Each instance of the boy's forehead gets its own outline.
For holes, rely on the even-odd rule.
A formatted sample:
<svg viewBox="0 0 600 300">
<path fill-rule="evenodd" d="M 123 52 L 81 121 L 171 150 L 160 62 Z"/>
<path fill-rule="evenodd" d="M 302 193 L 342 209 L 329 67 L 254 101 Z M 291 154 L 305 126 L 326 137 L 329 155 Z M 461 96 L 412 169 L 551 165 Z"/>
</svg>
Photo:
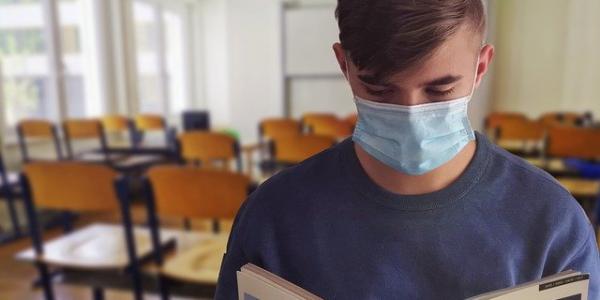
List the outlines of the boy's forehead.
<svg viewBox="0 0 600 300">
<path fill-rule="evenodd" d="M 427 56 L 424 59 L 408 69 L 399 71 L 386 79 L 377 78 L 376 74 L 368 71 L 359 71 L 358 74 L 362 81 L 372 79 L 372 81 L 397 82 L 399 81 L 409 83 L 413 80 L 417 81 L 426 78 L 437 78 L 448 75 L 465 75 L 475 67 L 476 59 L 479 54 L 481 39 L 477 34 L 467 28 L 461 28 L 437 49 Z"/>
</svg>

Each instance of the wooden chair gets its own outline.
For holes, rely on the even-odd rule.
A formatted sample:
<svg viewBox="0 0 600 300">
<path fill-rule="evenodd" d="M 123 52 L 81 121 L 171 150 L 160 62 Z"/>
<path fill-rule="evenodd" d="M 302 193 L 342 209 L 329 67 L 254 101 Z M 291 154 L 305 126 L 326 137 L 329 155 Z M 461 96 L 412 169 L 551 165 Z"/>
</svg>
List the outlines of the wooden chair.
<svg viewBox="0 0 600 300">
<path fill-rule="evenodd" d="M 547 127 L 558 126 L 577 126 L 582 123 L 583 123 L 586 117 L 584 114 L 577 113 L 573 112 L 550 112 L 552 113 L 547 113 L 540 116 L 539 121 Z"/>
<path fill-rule="evenodd" d="M 129 137 L 129 146 L 134 147 L 136 142 L 135 137 L 135 127 L 133 121 L 128 118 L 124 116 L 118 115 L 109 115 L 102 118 L 102 123 L 106 137 L 107 143 L 113 139 L 108 138 L 113 136 L 121 140 L 124 134 Z"/>
<path fill-rule="evenodd" d="M 355 113 L 349 115 L 343 120 L 346 122 L 354 129 L 355 128 L 358 121 L 358 115 Z"/>
<path fill-rule="evenodd" d="M 144 184 L 147 194 L 146 203 L 148 222 L 153 242 L 161 239 L 159 228 L 161 223 L 160 219 L 166 217 L 174 217 L 187 219 L 198 218 L 221 219 L 233 219 L 248 194 L 250 187 L 250 181 L 245 175 L 225 171 L 200 169 L 191 167 L 171 166 L 161 166 L 150 169 Z M 168 299 L 175 282 L 182 282 L 188 285 L 196 284 L 214 286 L 217 280 L 221 261 L 226 248 L 227 235 L 216 233 L 205 237 L 203 242 L 191 245 L 186 249 L 177 249 L 176 253 L 168 257 L 158 243 L 154 243 L 154 262 L 158 267 L 159 287 L 162 299 Z M 120 181 L 118 185 L 122 207 L 129 207 L 130 201 L 127 182 Z M 129 248 L 135 248 L 134 240 L 128 239 Z M 140 272 L 132 272 L 133 276 L 139 276 Z M 132 264 L 139 268 L 141 264 Z M 124 214 L 130 214 L 127 210 Z M 218 232 L 217 226 L 214 232 Z"/>
<path fill-rule="evenodd" d="M 242 166 L 239 142 L 235 139 L 227 134 L 204 131 L 189 131 L 179 135 L 178 139 L 181 158 L 188 163 L 197 164 L 205 168 L 210 168 L 219 167 L 215 164 L 221 163 L 220 167 L 225 170 L 229 169 L 229 163 L 233 160 L 235 160 L 238 173 L 242 171 Z"/>
<path fill-rule="evenodd" d="M 336 119 L 318 119 L 313 121 L 311 127 L 311 133 L 316 135 L 327 136 L 332 137 L 337 140 L 345 139 L 352 134 L 353 128 L 348 122 L 342 120 Z"/>
<path fill-rule="evenodd" d="M 567 126 L 556 126 L 549 129 L 546 144 L 546 155 L 550 157 L 569 158 L 576 158 L 588 160 L 596 160 L 600 159 L 600 128 L 583 128 Z"/>
<path fill-rule="evenodd" d="M 301 120 L 303 127 L 305 133 L 314 133 L 315 127 L 323 123 L 334 123 L 338 121 L 338 119 L 336 115 L 329 113 L 307 113 L 302 116 Z"/>
<path fill-rule="evenodd" d="M 169 129 L 167 123 L 163 117 L 159 115 L 147 114 L 141 114 L 134 117 L 136 136 L 136 146 L 139 147 L 143 144 L 144 136 L 152 132 L 163 132 L 167 148 L 174 147 L 173 143 L 175 143 L 175 134 L 174 129 Z"/>
<path fill-rule="evenodd" d="M 75 268 L 105 267 L 101 262 L 92 262 L 88 264 L 85 259 L 75 257 L 70 258 L 68 253 L 63 252 L 68 248 L 60 246 L 61 242 L 69 243 L 68 236 L 64 238 L 59 238 L 47 243 L 50 247 L 46 249 L 35 210 L 42 208 L 56 209 L 80 212 L 119 212 L 119 203 L 113 185 L 117 177 L 116 173 L 107 167 L 101 165 L 87 164 L 72 162 L 40 162 L 26 165 L 21 180 L 27 215 L 28 225 L 33 247 L 33 253 L 22 253 L 21 257 L 34 263 L 38 270 L 46 299 L 54 299 L 50 275 L 49 266 L 67 266 Z M 97 287 L 93 289 L 96 295 L 102 293 L 102 289 Z M 102 238 L 101 236 L 88 236 L 89 241 Z M 105 264 L 113 267 L 110 263 Z"/>
<path fill-rule="evenodd" d="M 259 139 L 261 143 L 281 137 L 294 136 L 302 134 L 302 127 L 301 123 L 297 121 L 292 119 L 282 118 L 272 118 L 270 119 L 266 119 L 260 122 L 259 127 Z"/>
<path fill-rule="evenodd" d="M 88 161 L 109 162 L 110 160 L 107 143 L 102 124 L 98 119 L 71 119 L 63 122 L 63 130 L 65 138 L 67 153 L 67 158 L 84 160 Z M 99 146 L 99 149 L 90 149 L 83 151 L 75 151 L 76 142 L 83 142 L 86 141 L 96 141 Z"/>
<path fill-rule="evenodd" d="M 31 162 L 30 152 L 28 146 L 28 140 L 35 139 L 47 140 L 51 141 L 54 146 L 54 148 L 57 160 L 63 159 L 62 149 L 56 126 L 50 122 L 45 120 L 37 120 L 33 119 L 27 120 L 20 121 L 17 125 L 18 140 L 23 163 Z"/>
<path fill-rule="evenodd" d="M 506 122 L 517 121 L 525 121 L 529 120 L 525 114 L 514 112 L 492 112 L 486 116 L 484 123 L 485 132 L 493 141 L 497 140 L 498 136 L 498 129 L 502 124 Z"/>
<path fill-rule="evenodd" d="M 273 157 L 277 163 L 288 166 L 299 163 L 308 158 L 336 144 L 336 139 L 329 136 L 309 135 L 301 135 L 292 137 L 280 138 L 274 141 L 273 148 Z"/>
<path fill-rule="evenodd" d="M 543 149 L 543 145 L 545 134 L 545 129 L 543 125 L 538 122 L 525 119 L 508 119 L 501 122 L 498 122 L 495 128 L 495 143 L 507 150 L 521 156 L 540 156 Z"/>
<path fill-rule="evenodd" d="M 568 126 L 553 126 L 548 129 L 546 145 L 546 156 L 549 158 L 556 158 L 561 159 L 568 158 L 572 158 L 595 161 L 600 161 L 600 128 L 584 128 Z M 569 176 L 557 179 L 576 196 L 583 198 L 595 198 L 599 193 L 600 185 L 598 181 Z"/>
<path fill-rule="evenodd" d="M 0 244 L 13 240 L 21 236 L 22 235 L 15 203 L 16 197 L 18 193 L 18 174 L 7 172 L 3 160 L 1 153 L 0 155 L 0 197 L 6 201 L 6 205 L 10 219 L 11 229 L 9 234 L 3 234 L 0 238 Z"/>
</svg>

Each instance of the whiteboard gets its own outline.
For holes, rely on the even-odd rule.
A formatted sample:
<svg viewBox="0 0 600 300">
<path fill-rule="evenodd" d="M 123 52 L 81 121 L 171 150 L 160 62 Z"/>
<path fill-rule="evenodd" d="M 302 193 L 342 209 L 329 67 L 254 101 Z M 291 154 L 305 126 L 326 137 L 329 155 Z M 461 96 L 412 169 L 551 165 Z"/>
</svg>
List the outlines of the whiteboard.
<svg viewBox="0 0 600 300">
<path fill-rule="evenodd" d="M 332 45 L 339 40 L 339 33 L 336 19 L 335 18 L 335 5 L 320 5 L 316 6 L 310 6 L 289 8 L 284 11 L 285 33 L 284 39 L 286 60 L 285 71 L 285 76 L 328 75 L 333 75 L 340 74 L 339 68 L 332 49 Z"/>
</svg>

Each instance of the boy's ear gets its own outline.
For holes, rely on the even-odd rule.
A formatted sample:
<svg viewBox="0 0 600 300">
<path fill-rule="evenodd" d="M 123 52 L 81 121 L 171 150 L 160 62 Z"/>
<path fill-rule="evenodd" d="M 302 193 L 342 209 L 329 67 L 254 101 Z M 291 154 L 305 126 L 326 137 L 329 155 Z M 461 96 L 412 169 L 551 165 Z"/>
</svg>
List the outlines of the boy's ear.
<svg viewBox="0 0 600 300">
<path fill-rule="evenodd" d="M 479 65 L 477 66 L 477 70 L 476 87 L 479 87 L 484 77 L 487 73 L 492 62 L 495 54 L 495 50 L 493 45 L 486 44 L 480 51 L 479 56 Z"/>
<path fill-rule="evenodd" d="M 348 81 L 348 73 L 347 66 L 346 55 L 345 51 L 340 43 L 335 43 L 333 46 L 333 50 L 337 60 L 340 69 L 344 76 Z"/>
</svg>

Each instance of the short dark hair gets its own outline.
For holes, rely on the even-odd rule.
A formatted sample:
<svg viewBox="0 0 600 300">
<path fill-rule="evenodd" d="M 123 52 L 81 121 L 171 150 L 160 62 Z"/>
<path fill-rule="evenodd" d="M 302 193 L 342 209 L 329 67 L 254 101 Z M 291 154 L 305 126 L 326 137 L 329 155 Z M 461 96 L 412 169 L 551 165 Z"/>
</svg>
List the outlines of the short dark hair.
<svg viewBox="0 0 600 300">
<path fill-rule="evenodd" d="M 405 70 L 426 59 L 464 24 L 468 25 L 475 32 L 485 35 L 486 19 L 485 8 L 482 0 L 338 0 L 336 15 L 340 32 L 339 38 L 342 45 L 350 59 L 359 69 L 371 71 L 376 78 L 384 80 L 396 72 Z"/>
</svg>

